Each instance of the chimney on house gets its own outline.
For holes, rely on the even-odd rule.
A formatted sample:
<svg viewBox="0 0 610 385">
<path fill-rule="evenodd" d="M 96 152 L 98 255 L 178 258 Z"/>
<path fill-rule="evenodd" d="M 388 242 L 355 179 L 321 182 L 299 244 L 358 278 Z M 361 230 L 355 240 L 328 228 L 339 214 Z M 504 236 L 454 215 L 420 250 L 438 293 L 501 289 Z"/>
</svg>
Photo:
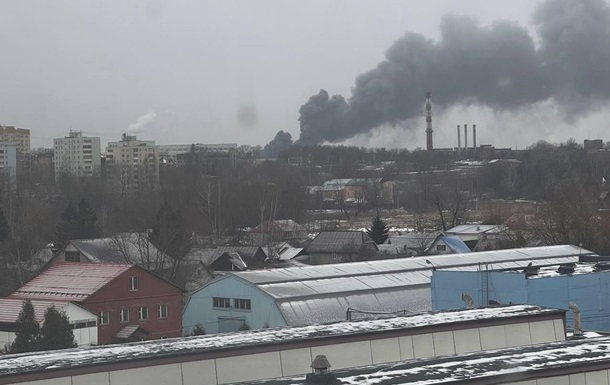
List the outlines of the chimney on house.
<svg viewBox="0 0 610 385">
<path fill-rule="evenodd" d="M 464 124 L 464 149 L 466 150 L 468 149 L 468 145 L 467 128 L 467 124 Z"/>
<path fill-rule="evenodd" d="M 477 151 L 476 150 L 476 124 L 473 124 L 472 132 L 473 138 L 473 150 Z"/>
<path fill-rule="evenodd" d="M 461 149 L 461 140 L 460 125 L 457 125 L 457 138 L 458 144 L 457 148 L 459 152 Z"/>
<path fill-rule="evenodd" d="M 579 307 L 574 303 L 570 301 L 569 305 L 569 309 L 572 310 L 573 314 L 573 320 L 574 324 L 573 329 L 573 336 L 576 338 L 582 337 L 581 320 Z"/>
</svg>

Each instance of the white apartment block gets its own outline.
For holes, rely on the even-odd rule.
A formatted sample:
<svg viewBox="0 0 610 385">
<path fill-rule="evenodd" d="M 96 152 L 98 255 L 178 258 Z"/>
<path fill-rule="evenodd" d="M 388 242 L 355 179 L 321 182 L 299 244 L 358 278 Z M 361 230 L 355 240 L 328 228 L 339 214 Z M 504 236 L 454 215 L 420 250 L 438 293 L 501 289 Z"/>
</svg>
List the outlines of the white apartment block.
<svg viewBox="0 0 610 385">
<path fill-rule="evenodd" d="M 136 136 L 132 136 L 124 134 L 119 142 L 109 142 L 106 151 L 106 164 L 108 179 L 113 181 L 120 190 L 123 195 L 136 193 L 156 188 L 159 184 L 159 153 L 154 141 L 147 141 L 137 140 Z"/>
<path fill-rule="evenodd" d="M 54 139 L 54 163 L 55 177 L 56 182 L 62 174 L 65 173 L 81 177 L 99 175 L 101 167 L 101 146 L 99 137 L 83 137 L 81 131 L 70 131 L 69 136 L 62 138 L 58 138 Z"/>
<path fill-rule="evenodd" d="M 16 143 L 16 148 L 19 154 L 27 154 L 31 152 L 30 143 L 30 130 L 28 129 L 18 128 L 11 126 L 0 125 L 0 142 L 11 142 Z"/>
</svg>

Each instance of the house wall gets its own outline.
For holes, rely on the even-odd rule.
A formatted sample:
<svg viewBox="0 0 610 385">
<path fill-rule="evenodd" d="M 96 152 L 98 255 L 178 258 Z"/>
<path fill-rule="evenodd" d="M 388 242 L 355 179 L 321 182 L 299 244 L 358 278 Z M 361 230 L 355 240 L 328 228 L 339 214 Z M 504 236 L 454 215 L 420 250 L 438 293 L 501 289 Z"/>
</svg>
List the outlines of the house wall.
<svg viewBox="0 0 610 385">
<path fill-rule="evenodd" d="M 156 339 L 168 337 L 178 337 L 182 335 L 181 329 L 182 323 L 182 292 L 178 288 L 142 269 L 134 266 L 113 280 L 82 303 L 85 308 L 98 315 L 103 311 L 109 311 L 109 324 L 105 325 L 99 324 L 98 329 L 98 344 L 106 344 L 111 342 L 111 338 L 122 328 L 127 325 L 138 325 L 149 333 L 148 339 Z M 129 276 L 137 276 L 139 280 L 139 287 L 137 291 L 129 291 Z M 158 317 L 158 307 L 162 304 L 167 304 L 168 310 L 167 318 L 163 319 Z M 129 309 L 129 322 L 120 323 L 120 310 L 124 308 Z M 148 306 L 148 320 L 139 320 L 139 310 L 141 306 Z"/>
<path fill-rule="evenodd" d="M 357 341 L 336 340 L 332 343 L 319 343 L 281 350 L 277 348 L 244 356 L 237 351 L 235 355 L 202 360 L 111 371 L 59 378 L 27 383 L 33 385 L 61 385 L 92 384 L 109 385 L 145 383 L 149 385 L 163 384 L 212 385 L 253 381 L 263 379 L 300 375 L 311 372 L 310 364 L 316 355 L 325 354 L 332 366 L 332 370 L 390 362 L 457 354 L 565 340 L 564 320 L 557 318 L 544 320 L 526 320 L 517 323 L 482 327 L 471 326 L 463 329 L 438 332 L 417 333 L 417 330 L 404 329 L 404 334 L 385 338 L 367 338 Z M 574 384 L 607 384 L 602 382 L 574 382 Z M 541 382 L 540 384 L 556 384 L 552 382 Z M 599 379 L 590 376 L 590 381 Z"/>
<path fill-rule="evenodd" d="M 236 331 L 245 319 L 252 329 L 258 329 L 266 326 L 277 327 L 287 325 L 274 300 L 264 294 L 254 286 L 230 275 L 223 278 L 209 284 L 191 295 L 183 313 L 183 322 L 182 326 L 185 333 L 190 332 L 198 322 L 204 327 L 207 333 L 219 333 L 219 324 L 221 328 L 233 326 Z M 213 297 L 231 298 L 231 308 L 213 308 Z M 233 301 L 235 299 L 249 299 L 251 303 L 251 310 L 233 309 Z"/>
<path fill-rule="evenodd" d="M 429 249 L 428 254 L 434 255 L 441 254 L 452 254 L 454 253 L 446 244 L 442 239 L 438 238 L 432 244 Z M 445 246 L 445 250 L 444 251 L 440 250 L 437 249 L 438 244 L 439 245 Z"/>
<path fill-rule="evenodd" d="M 487 297 L 503 304 L 514 303 L 553 307 L 567 309 L 571 301 L 575 303 L 580 307 L 582 327 L 591 330 L 610 331 L 610 272 L 606 272 L 525 279 L 524 273 L 496 272 L 459 272 L 437 271 L 433 273 L 431 284 L 432 292 L 432 306 L 434 310 L 440 310 L 466 307 L 461 298 L 461 293 L 467 293 L 473 297 L 476 306 L 480 306 L 484 295 L 482 275 L 488 273 L 487 288 Z M 568 312 L 568 323 L 572 323 L 572 314 Z"/>
</svg>

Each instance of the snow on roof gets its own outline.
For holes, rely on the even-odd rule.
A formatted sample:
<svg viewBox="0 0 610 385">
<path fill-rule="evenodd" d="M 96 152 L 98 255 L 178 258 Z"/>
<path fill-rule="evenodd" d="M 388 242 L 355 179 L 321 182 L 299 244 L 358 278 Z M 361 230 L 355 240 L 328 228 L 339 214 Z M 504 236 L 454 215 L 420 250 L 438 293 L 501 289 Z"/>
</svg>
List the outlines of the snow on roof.
<svg viewBox="0 0 610 385">
<path fill-rule="evenodd" d="M 15 323 L 22 309 L 25 299 L 0 298 L 0 323 Z M 63 301 L 55 301 L 31 300 L 34 310 L 35 318 L 38 322 L 42 322 L 44 319 L 44 314 L 47 309 L 52 306 L 61 311 L 69 302 Z"/>
<path fill-rule="evenodd" d="M 434 241 L 437 236 L 437 233 L 432 233 L 410 232 L 412 233 L 400 234 L 391 234 L 386 240 L 383 244 L 390 244 L 393 246 L 401 247 L 406 246 L 406 248 L 415 249 L 424 249 L 428 247 Z"/>
<path fill-rule="evenodd" d="M 481 233 L 493 234 L 502 232 L 504 228 L 502 225 L 459 225 L 444 232 L 447 234 L 483 234 Z"/>
<path fill-rule="evenodd" d="M 284 249 L 279 255 L 279 259 L 285 261 L 290 260 L 298 256 L 302 253 L 304 249 L 302 248 L 296 248 L 291 247 Z"/>
<path fill-rule="evenodd" d="M 257 345 L 278 344 L 300 341 L 320 340 L 340 336 L 424 327 L 442 324 L 456 324 L 492 319 L 509 319 L 517 317 L 532 317 L 555 314 L 562 318 L 565 311 L 529 305 L 513 305 L 497 307 L 445 311 L 365 321 L 347 321 L 324 325 L 316 325 L 253 330 L 249 331 L 221 334 L 158 340 L 135 343 L 63 350 L 0 356 L 0 377 L 18 373 L 30 373 L 55 369 L 70 368 L 108 363 L 133 361 L 149 358 L 158 358 L 217 351 Z"/>
<path fill-rule="evenodd" d="M 32 299 L 74 301 L 79 302 L 84 300 L 115 278 L 134 266 L 126 264 L 100 264 L 82 263 L 60 262 L 52 265 L 17 290 L 8 297 L 13 298 L 28 298 Z"/>
<path fill-rule="evenodd" d="M 427 385 L 451 383 L 468 383 L 487 384 L 512 383 L 516 380 L 529 382 L 525 380 L 553 376 L 552 371 L 557 370 L 555 375 L 587 372 L 587 366 L 591 366 L 590 371 L 600 370 L 595 364 L 607 366 L 610 359 L 610 337 L 587 339 L 557 342 L 449 356 L 390 363 L 333 371 L 339 383 L 358 385 L 398 385 L 402 384 L 417 385 Z M 301 385 L 306 383 L 303 375 L 290 378 L 282 378 L 248 382 L 252 384 L 283 385 Z"/>
<path fill-rule="evenodd" d="M 318 234 L 311 242 L 307 249 L 308 253 L 325 253 L 344 252 L 354 251 L 354 248 L 360 248 L 365 242 L 373 243 L 373 240 L 365 233 L 361 231 L 325 231 Z"/>
<path fill-rule="evenodd" d="M 426 259 L 430 261 L 439 269 L 477 270 L 480 264 L 487 264 L 489 268 L 505 269 L 522 267 L 531 261 L 540 266 L 576 262 L 580 253 L 584 255 L 594 255 L 593 252 L 571 245 L 559 245 L 557 246 L 549 246 L 502 250 L 485 251 L 461 254 L 453 254 L 430 256 L 419 258 L 404 258 L 385 260 L 311 266 L 295 267 L 244 272 L 236 273 L 240 278 L 254 284 L 300 281 L 340 277 L 364 275 L 384 274 L 392 272 L 431 270 L 431 266 L 426 263 Z"/>
</svg>

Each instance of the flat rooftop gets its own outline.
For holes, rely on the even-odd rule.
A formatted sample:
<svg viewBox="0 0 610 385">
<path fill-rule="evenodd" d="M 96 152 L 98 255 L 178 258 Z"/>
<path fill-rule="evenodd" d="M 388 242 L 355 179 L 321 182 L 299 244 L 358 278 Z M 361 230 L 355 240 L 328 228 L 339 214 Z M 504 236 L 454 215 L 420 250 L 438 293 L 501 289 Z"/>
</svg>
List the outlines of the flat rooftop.
<svg viewBox="0 0 610 385">
<path fill-rule="evenodd" d="M 23 373 L 32 373 L 118 363 L 124 363 L 128 361 L 150 360 L 204 353 L 225 352 L 232 349 L 239 350 L 246 347 L 284 344 L 293 342 L 317 340 L 413 328 L 422 328 L 441 325 L 462 324 L 485 321 L 508 322 L 515 318 L 563 317 L 566 311 L 529 305 L 511 305 L 507 306 L 434 312 L 415 315 L 363 321 L 341 322 L 331 324 L 255 330 L 251 331 L 150 341 L 136 343 L 31 353 L 0 356 L 0 378 Z"/>
</svg>

